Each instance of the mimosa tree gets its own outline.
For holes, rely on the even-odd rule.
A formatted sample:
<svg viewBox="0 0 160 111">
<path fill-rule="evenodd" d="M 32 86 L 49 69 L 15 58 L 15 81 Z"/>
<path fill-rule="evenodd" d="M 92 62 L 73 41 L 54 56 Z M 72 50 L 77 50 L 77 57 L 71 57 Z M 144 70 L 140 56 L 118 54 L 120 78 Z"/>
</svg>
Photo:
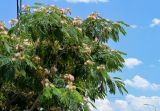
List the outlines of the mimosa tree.
<svg viewBox="0 0 160 111">
<path fill-rule="evenodd" d="M 118 42 L 120 33 L 126 35 L 125 29 L 121 26 L 129 26 L 120 21 L 114 22 L 101 17 L 97 13 L 93 13 L 83 20 L 79 17 L 72 18 L 70 15 L 70 9 L 62 9 L 55 6 L 45 6 L 37 3 L 34 7 L 26 6 L 23 7 L 23 11 L 18 20 L 11 20 L 10 23 L 12 27 L 8 29 L 0 22 L 0 97 L 0 106 L 1 110 L 5 110 L 18 111 L 27 110 L 31 111 L 35 110 L 56 111 L 89 111 L 88 104 L 92 104 L 97 99 L 104 99 L 109 94 L 115 94 L 117 89 L 122 93 L 126 92 L 125 85 L 119 77 L 111 77 L 110 74 L 119 71 L 123 68 L 124 61 L 123 57 L 124 53 L 118 50 L 114 50 L 107 45 L 108 40 L 112 39 L 114 42 Z"/>
</svg>

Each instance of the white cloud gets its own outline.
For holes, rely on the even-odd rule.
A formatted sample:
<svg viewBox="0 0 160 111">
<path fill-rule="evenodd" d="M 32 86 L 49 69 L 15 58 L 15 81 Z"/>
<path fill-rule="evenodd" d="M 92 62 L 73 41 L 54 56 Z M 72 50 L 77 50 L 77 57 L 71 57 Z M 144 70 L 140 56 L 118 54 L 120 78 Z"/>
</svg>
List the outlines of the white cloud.
<svg viewBox="0 0 160 111">
<path fill-rule="evenodd" d="M 138 65 L 142 64 L 142 61 L 141 61 L 136 58 L 127 58 L 129 59 L 125 59 L 125 64 L 128 68 L 132 68 Z"/>
<path fill-rule="evenodd" d="M 128 95 L 123 99 L 109 102 L 110 101 L 106 98 L 105 100 L 96 100 L 95 105 L 97 108 L 98 109 L 91 108 L 91 111 L 154 111 L 154 107 L 153 106 L 145 105 L 146 104 L 154 105 L 157 109 L 157 111 L 159 111 L 160 109 L 160 97 L 158 96 L 153 96 L 149 97 L 145 96 L 135 96 L 130 94 Z"/>
<path fill-rule="evenodd" d="M 150 106 L 146 106 L 143 104 L 147 104 L 154 105 L 156 108 L 157 106 L 157 110 L 160 110 L 160 106 L 159 108 L 160 104 L 160 97 L 156 96 L 149 97 L 143 96 L 138 97 L 131 95 L 127 95 L 125 100 L 129 105 L 132 110 L 133 111 L 150 111 L 154 110 L 154 108 Z"/>
<path fill-rule="evenodd" d="M 113 103 L 115 107 L 115 109 L 117 109 L 119 111 L 130 111 L 129 105 L 128 105 L 127 101 L 123 100 L 115 100 L 115 102 Z"/>
<path fill-rule="evenodd" d="M 148 90 L 152 90 L 157 91 L 155 90 L 160 90 L 160 84 L 152 83 L 151 83 L 145 79 L 139 76 L 139 75 L 135 75 L 137 76 L 133 76 L 135 77 L 131 80 L 128 79 L 124 81 L 127 86 L 128 84 L 128 86 L 140 89 L 142 89 L 145 90 L 143 89 Z"/>
<path fill-rule="evenodd" d="M 97 99 L 94 104 L 95 105 L 97 109 L 93 108 L 90 104 L 90 110 L 93 111 L 113 111 L 112 107 L 108 99 L 103 99 L 105 100 L 99 99 Z"/>
<path fill-rule="evenodd" d="M 135 29 L 139 26 L 136 25 L 130 25 L 131 28 Z"/>
<path fill-rule="evenodd" d="M 68 2 L 74 3 L 78 3 L 79 2 L 84 3 L 97 2 L 104 2 L 102 3 L 107 2 L 109 2 L 109 0 L 65 0 Z"/>
<path fill-rule="evenodd" d="M 151 22 L 150 27 L 160 26 L 160 19 L 156 18 L 155 17 L 152 21 L 152 24 Z"/>
</svg>

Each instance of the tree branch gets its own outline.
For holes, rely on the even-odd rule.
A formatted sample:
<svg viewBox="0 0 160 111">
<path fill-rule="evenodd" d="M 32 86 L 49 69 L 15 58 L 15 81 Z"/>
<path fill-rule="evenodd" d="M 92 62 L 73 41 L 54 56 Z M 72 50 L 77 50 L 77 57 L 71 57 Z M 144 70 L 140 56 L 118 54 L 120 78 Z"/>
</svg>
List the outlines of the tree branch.
<svg viewBox="0 0 160 111">
<path fill-rule="evenodd" d="M 30 111 L 32 111 L 36 108 L 39 101 L 39 96 L 38 96 L 29 110 Z"/>
</svg>

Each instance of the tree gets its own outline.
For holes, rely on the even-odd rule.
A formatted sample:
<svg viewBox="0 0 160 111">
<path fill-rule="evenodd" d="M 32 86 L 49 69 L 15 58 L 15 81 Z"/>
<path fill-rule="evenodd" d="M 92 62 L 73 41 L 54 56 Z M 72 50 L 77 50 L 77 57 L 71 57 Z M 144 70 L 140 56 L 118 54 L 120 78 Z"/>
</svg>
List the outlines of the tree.
<svg viewBox="0 0 160 111">
<path fill-rule="evenodd" d="M 26 6 L 23 7 L 23 11 L 18 21 L 16 19 L 9 21 L 12 27 L 8 29 L 0 22 L 0 97 L 0 104 L 1 110 L 21 111 L 25 109 L 30 111 L 43 109 L 49 111 L 88 111 L 89 109 L 88 104 L 92 104 L 98 98 L 104 99 L 108 93 L 115 94 L 117 88 L 122 95 L 126 91 L 124 82 L 118 77 L 110 77 L 109 73 L 122 70 L 124 61 L 123 57 L 124 53 L 120 51 L 111 49 L 106 43 L 111 39 L 116 42 L 118 42 L 120 33 L 127 35 L 122 25 L 129 26 L 121 21 L 113 22 L 103 18 L 96 13 L 92 13 L 85 19 L 81 21 L 80 17 L 72 18 L 69 14 L 71 13 L 70 9 L 62 9 L 55 6 L 46 6 L 39 3 L 36 3 L 34 7 Z"/>
</svg>

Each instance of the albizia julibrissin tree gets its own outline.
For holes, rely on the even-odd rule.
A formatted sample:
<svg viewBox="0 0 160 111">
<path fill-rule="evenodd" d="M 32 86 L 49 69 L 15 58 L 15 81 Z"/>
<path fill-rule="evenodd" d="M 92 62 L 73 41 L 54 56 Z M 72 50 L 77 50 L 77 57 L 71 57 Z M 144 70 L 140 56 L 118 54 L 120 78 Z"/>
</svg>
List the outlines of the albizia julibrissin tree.
<svg viewBox="0 0 160 111">
<path fill-rule="evenodd" d="M 10 23 L 12 27 L 8 29 L 0 22 L 0 106 L 0 110 L 4 110 L 18 111 L 27 110 L 31 111 L 35 110 L 56 111 L 89 111 L 88 104 L 92 104 L 97 99 L 104 99 L 108 93 L 115 94 L 117 88 L 122 95 L 125 91 L 126 93 L 125 85 L 119 77 L 110 77 L 110 73 L 122 70 L 124 60 L 122 57 L 124 53 L 110 48 L 107 44 L 108 40 L 112 39 L 116 43 L 119 39 L 119 35 L 121 32 L 124 36 L 126 33 L 122 25 L 127 26 L 126 24 L 120 21 L 115 22 L 102 18 L 96 13 L 90 14 L 86 19 L 82 20 L 78 17 L 74 18 L 70 17 L 70 9 L 62 9 L 55 6 L 48 6 L 37 4 L 34 7 L 24 6 L 19 20 L 11 20 Z"/>
</svg>

